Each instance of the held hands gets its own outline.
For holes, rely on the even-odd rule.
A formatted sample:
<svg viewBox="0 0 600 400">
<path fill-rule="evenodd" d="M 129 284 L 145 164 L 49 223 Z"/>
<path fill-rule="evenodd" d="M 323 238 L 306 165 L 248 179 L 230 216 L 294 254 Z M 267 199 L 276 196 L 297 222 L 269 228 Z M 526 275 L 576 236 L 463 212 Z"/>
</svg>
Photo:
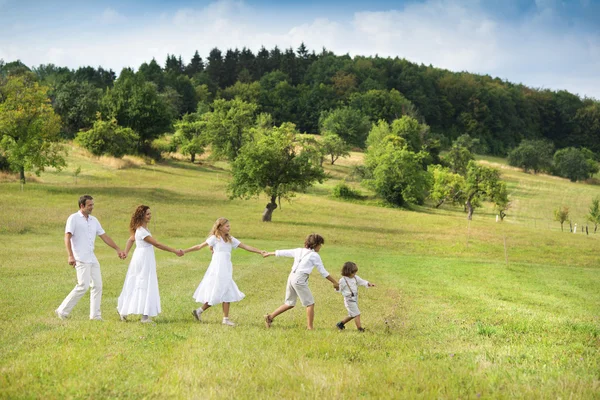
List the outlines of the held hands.
<svg viewBox="0 0 600 400">
<path fill-rule="evenodd" d="M 117 251 L 118 257 L 122 260 L 126 259 L 127 257 L 127 253 L 124 251 Z"/>
<path fill-rule="evenodd" d="M 270 256 L 271 254 L 268 252 L 264 250 L 263 249 L 260 253 L 264 259 L 265 258 L 266 258 Z"/>
<path fill-rule="evenodd" d="M 339 285 L 338 283 L 334 283 L 333 286 L 336 291 L 339 291 Z"/>
<path fill-rule="evenodd" d="M 181 249 L 178 250 L 174 253 L 179 257 L 180 257 L 184 256 L 185 252 Z"/>
<path fill-rule="evenodd" d="M 369 282 L 368 285 L 368 287 L 374 287 L 377 286 L 373 283 Z"/>
</svg>

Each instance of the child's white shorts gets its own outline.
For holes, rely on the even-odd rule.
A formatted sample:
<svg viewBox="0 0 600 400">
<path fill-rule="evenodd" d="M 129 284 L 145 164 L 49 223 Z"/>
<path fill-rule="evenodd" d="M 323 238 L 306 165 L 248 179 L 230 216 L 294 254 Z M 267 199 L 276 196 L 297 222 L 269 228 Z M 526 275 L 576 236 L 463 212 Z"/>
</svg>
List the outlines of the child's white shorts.
<svg viewBox="0 0 600 400">
<path fill-rule="evenodd" d="M 309 287 L 308 286 L 308 282 L 309 274 L 291 272 L 288 278 L 286 290 L 285 304 L 291 306 L 295 306 L 299 296 L 301 302 L 304 307 L 307 307 L 314 304 L 314 299 Z"/>
<path fill-rule="evenodd" d="M 348 297 L 344 297 L 344 303 L 346 308 L 348 312 L 348 316 L 353 318 L 359 315 L 360 315 L 360 311 L 358 307 L 358 302 L 356 298 Z"/>
</svg>

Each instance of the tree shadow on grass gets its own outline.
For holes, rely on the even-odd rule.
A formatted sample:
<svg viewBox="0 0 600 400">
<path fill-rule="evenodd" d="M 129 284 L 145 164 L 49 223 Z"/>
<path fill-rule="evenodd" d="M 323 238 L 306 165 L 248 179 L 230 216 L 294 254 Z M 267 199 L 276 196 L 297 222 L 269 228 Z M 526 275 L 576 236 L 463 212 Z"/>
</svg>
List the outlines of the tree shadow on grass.
<svg viewBox="0 0 600 400">
<path fill-rule="evenodd" d="M 312 231 L 319 228 L 328 229 L 338 229 L 350 231 L 354 232 L 358 231 L 363 232 L 369 232 L 381 234 L 402 234 L 408 232 L 405 230 L 394 228 L 383 228 L 375 226 L 361 226 L 353 225 L 335 224 L 331 224 L 319 222 L 289 221 L 272 221 L 271 223 L 276 225 L 281 224 L 281 225 L 304 226 L 310 227 Z"/>
<path fill-rule="evenodd" d="M 215 204 L 222 204 L 223 200 L 215 199 L 212 193 L 205 195 L 198 194 L 190 195 L 183 195 L 175 191 L 161 188 L 137 188 L 113 186 L 106 186 L 102 187 L 92 186 L 62 187 L 56 186 L 48 186 L 44 188 L 46 193 L 72 195 L 74 199 L 84 194 L 89 194 L 96 198 L 100 197 L 117 198 L 122 200 L 129 199 L 144 199 L 143 201 L 147 203 L 163 203 L 179 205 L 191 205 L 196 206 L 200 203 L 204 206 Z"/>
</svg>

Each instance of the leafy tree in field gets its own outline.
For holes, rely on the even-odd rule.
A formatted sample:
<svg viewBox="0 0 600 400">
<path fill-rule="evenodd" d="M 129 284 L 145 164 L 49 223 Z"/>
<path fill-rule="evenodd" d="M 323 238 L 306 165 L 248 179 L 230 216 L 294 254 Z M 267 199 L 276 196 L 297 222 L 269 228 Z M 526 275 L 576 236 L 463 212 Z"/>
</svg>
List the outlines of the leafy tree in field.
<svg viewBox="0 0 600 400">
<path fill-rule="evenodd" d="M 499 182 L 499 186 L 497 187 L 495 192 L 491 195 L 491 200 L 494 204 L 494 209 L 500 217 L 501 221 L 506 217 L 506 212 L 510 207 L 511 203 L 508 198 L 507 186 L 505 182 Z"/>
<path fill-rule="evenodd" d="M 145 154 L 149 154 L 152 140 L 171 130 L 171 122 L 174 117 L 168 103 L 159 95 L 155 84 L 144 81 L 142 77 L 135 74 L 129 70 L 124 69 L 112 88 L 108 89 L 101 101 L 102 114 L 110 118 L 115 118 L 120 126 L 132 128 L 139 136 L 138 150 Z"/>
<path fill-rule="evenodd" d="M 409 203 L 423 204 L 430 185 L 430 176 L 427 171 L 423 169 L 423 160 L 429 155 L 424 152 L 415 153 L 400 141 L 396 143 L 388 137 L 385 144 L 376 157 L 367 154 L 366 165 L 370 169 L 372 177 L 362 182 L 391 204 L 403 206 Z"/>
<path fill-rule="evenodd" d="M 180 121 L 175 124 L 175 133 L 173 137 L 173 143 L 178 147 L 180 152 L 185 155 L 189 155 L 193 164 L 194 164 L 196 155 L 202 155 L 209 141 L 206 127 L 207 122 L 201 118 L 202 113 L 196 113 L 192 114 L 186 114 Z"/>
<path fill-rule="evenodd" d="M 365 141 L 369 133 L 371 126 L 369 119 L 359 111 L 345 107 L 322 113 L 319 123 L 321 133 L 327 132 L 336 134 L 348 144 L 361 148 L 365 146 Z"/>
<path fill-rule="evenodd" d="M 321 141 L 321 151 L 324 156 L 329 156 L 331 160 L 332 166 L 339 157 L 349 157 L 350 146 L 339 136 L 334 133 L 326 132 Z"/>
<path fill-rule="evenodd" d="M 467 168 L 465 196 L 466 200 L 465 205 L 467 212 L 467 218 L 471 221 L 474 209 L 478 206 L 482 200 L 488 200 L 492 201 L 496 204 L 508 204 L 506 188 L 505 184 L 500 181 L 500 172 L 495 169 L 478 165 L 475 161 L 470 161 Z"/>
<path fill-rule="evenodd" d="M 255 104 L 236 99 L 229 101 L 220 99 L 213 102 L 213 111 L 205 114 L 203 117 L 206 123 L 206 131 L 212 147 L 212 151 L 215 157 L 225 157 L 231 161 L 235 160 L 240 150 L 244 144 L 250 140 L 251 136 L 251 128 L 255 125 L 256 114 L 258 106 Z"/>
<path fill-rule="evenodd" d="M 60 117 L 55 114 L 47 95 L 47 88 L 33 81 L 29 75 L 9 76 L 5 79 L 0 78 L 0 154 L 7 160 L 11 169 L 20 173 L 21 182 L 25 183 L 25 171 L 33 170 L 38 176 L 48 165 L 60 169 L 66 165 L 64 158 L 64 150 L 60 142 Z"/>
<path fill-rule="evenodd" d="M 94 123 L 102 94 L 102 90 L 95 87 L 91 84 L 87 82 L 70 81 L 59 85 L 54 92 L 54 108 L 57 114 L 61 116 L 63 124 L 63 128 L 69 138 L 73 138 L 79 130 L 91 127 Z"/>
<path fill-rule="evenodd" d="M 134 154 L 136 151 L 136 146 L 140 137 L 131 129 L 119 126 L 115 118 L 105 122 L 99 115 L 92 128 L 86 131 L 80 131 L 75 141 L 96 156 L 107 155 L 120 158 L 127 154 Z"/>
<path fill-rule="evenodd" d="M 564 222 L 568 220 L 569 216 L 569 208 L 565 206 L 561 207 L 560 207 L 554 211 L 554 216 L 555 220 L 559 222 L 561 225 L 561 231 L 563 231 L 563 226 Z"/>
<path fill-rule="evenodd" d="M 453 143 L 447 154 L 443 159 L 445 163 L 449 166 L 452 172 L 465 176 L 467 172 L 467 167 L 470 161 L 475 159 L 473 153 L 475 148 L 479 145 L 479 139 L 472 139 L 469 135 L 465 134 L 458 137 Z"/>
<path fill-rule="evenodd" d="M 600 198 L 597 197 L 592 200 L 592 203 L 589 209 L 589 214 L 588 212 L 587 220 L 594 224 L 594 234 L 597 230 L 597 227 L 600 222 Z"/>
<path fill-rule="evenodd" d="M 466 200 L 465 195 L 466 182 L 464 177 L 458 174 L 452 172 L 447 168 L 440 165 L 431 165 L 428 170 L 432 174 L 433 184 L 430 194 L 430 198 L 435 202 L 435 208 L 439 208 L 443 204 L 448 201 L 453 204 L 462 203 Z"/>
<path fill-rule="evenodd" d="M 375 147 L 384 141 L 386 137 L 390 136 L 401 138 L 411 151 L 416 152 L 420 151 L 424 147 L 423 139 L 426 135 L 428 131 L 428 126 L 424 124 L 420 124 L 416 119 L 409 116 L 403 116 L 389 124 L 381 119 L 378 124 L 373 126 L 368 136 L 367 143 L 368 147 Z"/>
<path fill-rule="evenodd" d="M 423 167 L 428 156 L 425 151 L 415 152 L 410 149 L 404 138 L 393 133 L 383 136 L 382 134 L 389 130 L 387 123 L 381 121 L 379 126 L 374 126 L 369 136 L 368 142 L 370 143 L 366 153 L 365 164 L 367 172 L 362 183 L 373 190 L 380 196 L 390 203 L 398 206 L 402 206 L 408 203 L 415 203 L 422 204 L 425 198 L 431 183 L 430 175 Z M 379 141 L 374 140 L 378 135 L 382 135 Z"/>
<path fill-rule="evenodd" d="M 552 164 L 552 159 L 554 151 L 554 147 L 552 143 L 544 140 L 523 140 L 516 148 L 509 152 L 508 157 L 509 165 L 520 168 L 527 172 L 531 170 L 535 173 L 542 171 L 550 171 Z"/>
<path fill-rule="evenodd" d="M 568 178 L 573 182 L 587 179 L 598 172 L 598 163 L 594 160 L 593 153 L 587 149 L 579 149 L 571 147 L 559 150 L 554 155 L 554 170 L 557 175 Z"/>
<path fill-rule="evenodd" d="M 295 191 L 301 191 L 311 186 L 316 182 L 322 182 L 325 177 L 324 171 L 319 164 L 314 162 L 315 156 L 310 149 L 306 149 L 297 139 L 297 132 L 294 125 L 290 123 L 285 123 L 278 127 L 254 129 L 254 140 L 246 142 L 241 149 L 238 156 L 232 164 L 232 172 L 233 178 L 228 190 L 231 198 L 248 198 L 265 193 L 271 200 L 266 206 L 262 219 L 265 222 L 271 221 L 273 211 L 277 208 L 277 200 L 293 198 Z"/>
</svg>

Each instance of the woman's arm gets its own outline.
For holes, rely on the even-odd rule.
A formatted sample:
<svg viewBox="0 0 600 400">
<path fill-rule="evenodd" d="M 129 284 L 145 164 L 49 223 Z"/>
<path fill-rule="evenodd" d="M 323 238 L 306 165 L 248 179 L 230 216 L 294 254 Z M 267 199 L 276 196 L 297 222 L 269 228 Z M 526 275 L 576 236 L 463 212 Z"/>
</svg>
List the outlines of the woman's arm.
<svg viewBox="0 0 600 400">
<path fill-rule="evenodd" d="M 260 254 L 264 254 L 264 252 L 251 246 L 240 243 L 238 246 L 238 247 L 250 252 Z"/>
<path fill-rule="evenodd" d="M 144 241 L 151 244 L 159 249 L 166 251 L 171 252 L 178 255 L 183 255 L 183 252 L 181 252 L 173 248 L 166 245 L 162 244 L 157 241 L 151 236 L 145 236 Z"/>
<path fill-rule="evenodd" d="M 184 254 L 189 252 L 196 251 L 200 250 L 205 247 L 209 245 L 208 244 L 207 242 L 203 242 L 203 243 L 197 245 L 184 250 L 183 251 Z"/>
<path fill-rule="evenodd" d="M 125 253 L 126 258 L 132 246 L 135 241 L 135 237 L 133 236 L 134 235 L 130 236 L 126 244 Z"/>
</svg>

